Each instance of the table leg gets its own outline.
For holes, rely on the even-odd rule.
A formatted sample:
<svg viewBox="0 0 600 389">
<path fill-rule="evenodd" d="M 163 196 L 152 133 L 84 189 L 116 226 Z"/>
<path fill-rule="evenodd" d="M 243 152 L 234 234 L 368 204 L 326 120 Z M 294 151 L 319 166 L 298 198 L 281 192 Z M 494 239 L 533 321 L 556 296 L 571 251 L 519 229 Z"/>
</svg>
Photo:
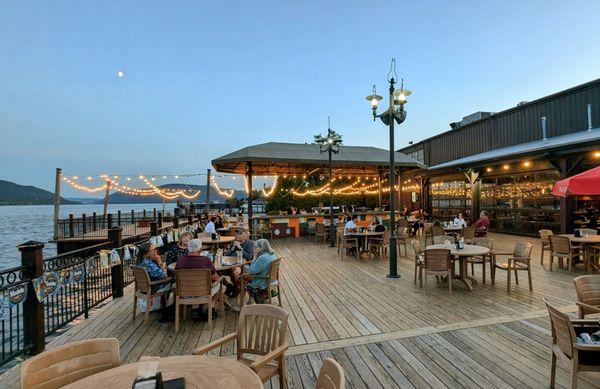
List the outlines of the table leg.
<svg viewBox="0 0 600 389">
<path fill-rule="evenodd" d="M 471 291 L 473 290 L 472 281 L 472 277 L 467 276 L 467 262 L 466 257 L 458 257 L 459 267 L 459 274 L 458 276 L 454 275 L 453 279 L 457 279 L 464 283 L 467 288 Z"/>
</svg>

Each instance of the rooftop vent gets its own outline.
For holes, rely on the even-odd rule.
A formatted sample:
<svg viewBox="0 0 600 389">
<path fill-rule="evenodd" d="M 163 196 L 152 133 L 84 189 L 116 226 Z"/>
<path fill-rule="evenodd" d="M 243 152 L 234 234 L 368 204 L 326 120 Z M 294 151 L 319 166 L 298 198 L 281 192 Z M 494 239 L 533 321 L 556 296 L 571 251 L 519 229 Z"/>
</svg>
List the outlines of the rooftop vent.
<svg viewBox="0 0 600 389">
<path fill-rule="evenodd" d="M 473 122 L 487 118 L 491 116 L 493 114 L 490 112 L 485 112 L 479 111 L 472 114 L 465 116 L 460 122 L 456 122 L 450 123 L 450 127 L 453 129 L 457 129 L 458 128 L 469 124 Z"/>
</svg>

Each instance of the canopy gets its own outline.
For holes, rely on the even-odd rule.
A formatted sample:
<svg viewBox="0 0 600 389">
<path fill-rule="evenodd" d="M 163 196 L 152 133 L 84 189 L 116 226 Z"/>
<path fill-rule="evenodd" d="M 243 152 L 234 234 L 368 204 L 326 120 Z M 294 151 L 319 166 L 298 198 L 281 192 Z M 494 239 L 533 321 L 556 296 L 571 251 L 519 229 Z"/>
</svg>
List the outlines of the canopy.
<svg viewBox="0 0 600 389">
<path fill-rule="evenodd" d="M 254 175 L 274 175 L 287 174 L 312 175 L 324 173 L 328 166 L 328 153 L 321 153 L 318 146 L 314 144 L 303 144 L 271 142 L 246 147 L 213 160 L 212 165 L 219 172 L 225 173 L 246 174 L 251 170 Z M 342 175 L 376 176 L 380 174 L 382 170 L 389 169 L 389 150 L 364 146 L 339 146 L 339 153 L 333 155 L 332 161 L 334 172 Z M 402 153 L 395 151 L 395 166 L 402 170 L 426 168 L 425 165 Z"/>
<path fill-rule="evenodd" d="M 557 182 L 554 186 L 552 192 L 555 196 L 564 197 L 572 195 L 600 195 L 600 166 Z"/>
</svg>

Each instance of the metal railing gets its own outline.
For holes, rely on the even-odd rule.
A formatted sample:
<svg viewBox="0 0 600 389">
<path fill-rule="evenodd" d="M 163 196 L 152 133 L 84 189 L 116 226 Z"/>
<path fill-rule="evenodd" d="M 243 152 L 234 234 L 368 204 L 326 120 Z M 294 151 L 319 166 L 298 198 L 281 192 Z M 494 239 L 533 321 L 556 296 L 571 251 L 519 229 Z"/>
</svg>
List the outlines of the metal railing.
<svg viewBox="0 0 600 389">
<path fill-rule="evenodd" d="M 67 219 L 58 219 L 58 234 L 55 239 L 76 238 L 92 238 L 106 237 L 108 229 L 115 226 L 128 227 L 128 234 L 135 235 L 139 227 L 148 227 L 151 221 L 158 221 L 164 216 L 158 211 L 155 209 L 150 210 L 123 212 L 119 211 L 115 214 L 99 215 L 93 212 L 91 215 L 83 214 L 79 217 L 75 217 L 71 213 Z"/>
</svg>

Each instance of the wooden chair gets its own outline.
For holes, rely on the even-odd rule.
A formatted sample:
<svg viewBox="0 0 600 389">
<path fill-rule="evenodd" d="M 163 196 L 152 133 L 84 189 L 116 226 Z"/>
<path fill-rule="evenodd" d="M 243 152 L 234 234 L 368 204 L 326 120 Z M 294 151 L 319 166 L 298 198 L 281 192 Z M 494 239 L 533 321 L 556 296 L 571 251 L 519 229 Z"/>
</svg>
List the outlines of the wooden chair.
<svg viewBox="0 0 600 389">
<path fill-rule="evenodd" d="M 550 387 L 554 389 L 556 376 L 557 358 L 570 365 L 570 388 L 577 388 L 578 372 L 585 371 L 600 372 L 600 345 L 595 345 L 578 343 L 576 337 L 583 332 L 591 333 L 600 330 L 600 320 L 571 320 L 569 316 L 548 303 L 545 298 L 543 298 L 549 312 L 552 329 L 552 350 L 550 383 Z"/>
<path fill-rule="evenodd" d="M 444 244 L 447 239 L 446 235 L 437 235 L 432 238 L 432 243 L 435 244 Z M 452 237 L 449 238 L 452 239 Z"/>
<path fill-rule="evenodd" d="M 581 256 L 578 252 L 574 252 L 569 238 L 567 237 L 555 235 L 549 235 L 551 249 L 550 256 L 550 271 L 554 270 L 553 269 L 553 261 L 555 257 L 558 258 L 560 268 L 563 267 L 563 259 L 567 259 L 568 270 L 572 272 L 573 258 Z"/>
<path fill-rule="evenodd" d="M 482 272 L 483 284 L 486 284 L 486 263 L 490 263 L 490 275 L 492 271 L 491 251 L 492 253 L 493 247 L 493 240 L 489 238 L 479 237 L 475 237 L 471 239 L 471 244 L 488 248 L 491 253 L 487 254 L 479 256 L 474 256 L 467 259 L 467 262 L 471 264 L 471 272 L 474 276 L 474 264 L 482 264 Z"/>
<path fill-rule="evenodd" d="M 446 235 L 443 228 L 444 227 L 432 225 L 434 226 L 431 227 L 431 233 L 432 239 L 437 236 L 446 236 Z"/>
<path fill-rule="evenodd" d="M 545 251 L 547 251 L 551 252 L 550 237 L 552 234 L 553 236 L 553 231 L 548 229 L 542 229 L 538 231 L 541 241 L 541 255 L 540 264 L 543 265 L 544 255 Z"/>
<path fill-rule="evenodd" d="M 282 306 L 281 293 L 279 277 L 279 272 L 281 261 L 280 257 L 269 263 L 267 274 L 268 275 L 262 276 L 246 274 L 242 274 L 242 304 L 245 300 L 246 286 L 250 279 L 265 279 L 267 282 L 267 291 L 269 300 L 269 304 L 272 304 L 273 295 L 273 291 L 276 290 L 277 294 L 278 302 L 280 307 Z"/>
<path fill-rule="evenodd" d="M 168 296 L 173 290 L 158 291 L 153 293 L 151 290 L 152 286 L 171 282 L 172 278 L 170 277 L 152 282 L 145 268 L 137 266 L 131 266 L 132 271 L 134 276 L 135 286 L 133 305 L 133 311 L 132 320 L 135 320 L 137 304 L 138 299 L 146 299 L 146 310 L 144 316 L 144 324 L 147 324 L 153 299 L 157 297 Z"/>
<path fill-rule="evenodd" d="M 578 299 L 577 303 L 579 310 L 579 318 L 584 319 L 586 314 L 593 314 L 600 313 L 600 275 L 584 275 L 574 278 L 574 283 Z"/>
<path fill-rule="evenodd" d="M 74 342 L 51 349 L 22 362 L 20 366 L 21 388 L 26 389 L 49 389 L 60 388 L 91 375 L 120 366 L 119 341 L 115 338 L 99 338 L 79 341 Z"/>
<path fill-rule="evenodd" d="M 433 223 L 428 222 L 424 222 L 426 223 L 423 223 L 423 227 L 425 238 L 425 245 L 427 245 L 428 238 L 429 239 L 433 240 L 433 237 L 431 228 L 433 227 Z"/>
<path fill-rule="evenodd" d="M 404 257 L 407 257 L 407 245 L 410 240 L 410 236 L 409 227 L 407 226 L 405 227 L 398 227 L 397 231 L 397 235 L 396 240 L 397 238 L 398 253 L 400 253 L 400 245 L 403 245 L 405 253 Z M 400 219 L 402 220 L 407 221 L 404 219 Z"/>
<path fill-rule="evenodd" d="M 414 275 L 414 283 L 416 286 L 417 278 L 417 272 L 420 280 L 422 277 L 422 268 L 424 260 L 423 255 L 423 249 L 421 243 L 421 241 L 417 239 L 412 239 L 411 243 L 414 253 L 415 268 Z"/>
<path fill-rule="evenodd" d="M 257 223 L 255 227 L 250 233 L 250 239 L 255 240 L 261 239 L 265 237 L 266 234 L 269 238 L 269 239 L 273 239 L 273 233 L 269 226 L 266 226 L 261 223 Z"/>
<path fill-rule="evenodd" d="M 379 256 L 383 258 L 388 256 L 390 236 L 391 234 L 389 230 L 385 230 L 382 236 L 376 237 L 371 237 L 369 240 L 369 247 L 368 256 L 371 260 L 371 254 L 373 250 Z"/>
<path fill-rule="evenodd" d="M 317 242 L 319 239 L 319 237 L 323 237 L 323 243 L 325 244 L 327 240 L 327 235 L 324 224 L 322 223 L 318 223 L 317 221 L 316 226 L 316 234 L 315 234 Z"/>
<path fill-rule="evenodd" d="M 492 285 L 495 285 L 495 277 L 496 269 L 507 270 L 507 293 L 511 293 L 511 271 L 514 271 L 516 284 L 519 285 L 518 276 L 518 271 L 527 271 L 530 291 L 532 291 L 531 262 L 531 253 L 533 246 L 531 243 L 525 242 L 516 242 L 512 253 L 502 252 L 496 251 L 492 253 Z M 496 263 L 496 256 L 502 256 L 504 255 L 508 256 L 507 262 L 503 263 Z"/>
<path fill-rule="evenodd" d="M 452 274 L 451 251 L 446 249 L 426 249 L 424 252 L 424 259 L 422 267 L 422 274 L 420 277 L 420 287 L 423 288 L 423 279 L 427 284 L 427 277 L 429 274 L 437 276 L 446 276 L 448 281 L 449 292 L 452 293 Z"/>
<path fill-rule="evenodd" d="M 288 347 L 286 343 L 288 313 L 281 308 L 272 305 L 256 304 L 242 306 L 239 316 L 236 333 L 232 333 L 208 344 L 195 349 L 191 354 L 202 355 L 235 340 L 237 353 L 237 360 L 255 371 L 264 384 L 275 375 L 279 375 L 280 388 L 286 388 L 285 361 L 284 354 Z"/>
<path fill-rule="evenodd" d="M 175 331 L 179 332 L 180 306 L 184 306 L 183 313 L 184 319 L 186 315 L 186 306 L 199 305 L 208 305 L 208 325 L 212 330 L 212 325 L 213 307 L 218 304 L 221 317 L 224 316 L 223 297 L 223 289 L 221 284 L 221 280 L 213 282 L 210 269 L 185 269 L 183 270 L 175 270 Z M 219 290 L 213 294 L 213 290 L 218 284 Z"/>
<path fill-rule="evenodd" d="M 307 224 L 307 230 L 309 241 L 311 237 L 311 235 L 314 235 L 316 238 L 316 226 L 317 222 L 314 220 L 309 220 Z"/>
<path fill-rule="evenodd" d="M 359 254 L 360 247 L 358 238 L 356 237 L 347 236 L 343 234 L 343 228 L 339 228 L 337 232 L 338 232 L 338 250 L 340 255 L 340 259 L 344 260 L 343 259 L 344 255 L 348 256 L 348 249 L 355 249 L 357 258 L 359 258 Z"/>
<path fill-rule="evenodd" d="M 314 389 L 345 389 L 345 376 L 344 371 L 340 364 L 335 360 L 331 358 L 326 358 L 323 363 L 318 375 L 316 384 Z"/>
<path fill-rule="evenodd" d="M 471 242 L 476 236 L 476 227 L 475 225 L 471 225 L 471 226 L 463 228 L 462 231 L 462 236 L 464 239 L 465 243 L 471 243 Z"/>
</svg>

